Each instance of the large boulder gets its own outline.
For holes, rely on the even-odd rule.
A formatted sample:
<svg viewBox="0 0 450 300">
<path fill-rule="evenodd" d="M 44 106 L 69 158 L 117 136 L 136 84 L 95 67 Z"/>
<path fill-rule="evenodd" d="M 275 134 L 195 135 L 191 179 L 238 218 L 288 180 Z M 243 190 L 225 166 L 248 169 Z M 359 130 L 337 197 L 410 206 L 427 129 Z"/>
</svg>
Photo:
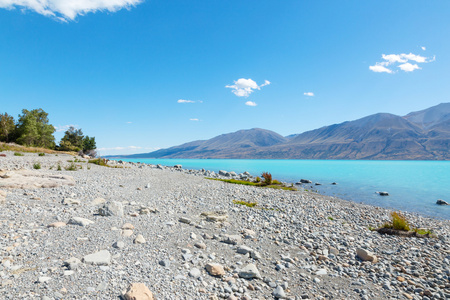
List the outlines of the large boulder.
<svg viewBox="0 0 450 300">
<path fill-rule="evenodd" d="M 256 266 L 255 264 L 249 264 L 246 266 L 238 272 L 239 277 L 246 279 L 251 279 L 256 278 L 260 279 L 262 278 L 259 271 Z"/>
<path fill-rule="evenodd" d="M 436 204 L 441 205 L 449 205 L 449 203 L 441 199 L 438 199 L 436 203 Z"/>
</svg>

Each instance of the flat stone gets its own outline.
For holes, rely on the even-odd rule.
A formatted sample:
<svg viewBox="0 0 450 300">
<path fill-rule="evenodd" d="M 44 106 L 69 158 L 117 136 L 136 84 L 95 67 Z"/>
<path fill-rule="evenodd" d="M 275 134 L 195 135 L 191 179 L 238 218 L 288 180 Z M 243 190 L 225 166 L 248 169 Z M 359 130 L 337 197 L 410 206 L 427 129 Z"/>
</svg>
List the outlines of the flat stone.
<svg viewBox="0 0 450 300">
<path fill-rule="evenodd" d="M 252 251 L 253 251 L 250 247 L 243 245 L 241 247 L 240 245 L 237 249 L 237 253 L 241 254 L 245 254 L 244 255 Z"/>
<path fill-rule="evenodd" d="M 105 250 L 101 250 L 101 251 L 91 254 L 87 255 L 83 257 L 83 262 L 87 264 L 98 265 L 109 265 L 111 262 L 111 255 L 109 251 Z"/>
<path fill-rule="evenodd" d="M 57 228 L 61 227 L 66 226 L 66 223 L 64 222 L 56 222 L 52 223 L 46 226 L 48 227 L 52 227 Z"/>
<path fill-rule="evenodd" d="M 123 296 L 125 300 L 154 300 L 153 295 L 151 291 L 146 287 L 144 283 L 133 283 L 128 286 L 126 293 Z"/>
<path fill-rule="evenodd" d="M 100 205 L 105 203 L 107 201 L 103 198 L 95 198 L 91 203 L 91 205 L 96 206 Z"/>
<path fill-rule="evenodd" d="M 75 179 L 71 176 L 60 174 L 47 174 L 40 171 L 34 170 L 17 170 L 19 171 L 0 172 L 0 177 L 4 178 L 2 179 L 1 184 L 2 188 L 30 189 L 43 188 L 55 188 L 64 185 L 75 186 Z"/>
<path fill-rule="evenodd" d="M 194 244 L 194 246 L 200 249 L 206 249 L 207 247 L 205 243 L 201 242 L 198 242 Z"/>
<path fill-rule="evenodd" d="M 64 198 L 62 202 L 62 204 L 67 205 L 77 205 L 81 204 L 81 201 L 77 199 L 68 198 Z"/>
<path fill-rule="evenodd" d="M 225 275 L 225 271 L 222 265 L 215 263 L 207 263 L 205 267 L 209 274 L 213 276 L 220 276 Z"/>
<path fill-rule="evenodd" d="M 123 229 L 121 235 L 125 237 L 128 237 L 132 235 L 133 234 L 133 230 L 125 229 L 124 231 Z"/>
<path fill-rule="evenodd" d="M 239 235 L 225 235 L 223 240 L 222 238 L 222 242 L 233 245 L 235 245 L 241 242 L 242 240 L 241 236 Z"/>
<path fill-rule="evenodd" d="M 319 269 L 316 271 L 316 275 L 327 275 L 327 270 L 325 269 Z"/>
<path fill-rule="evenodd" d="M 63 265 L 67 267 L 70 270 L 74 270 L 78 269 L 78 268 L 81 263 L 81 262 L 78 258 L 72 257 L 63 262 Z"/>
<path fill-rule="evenodd" d="M 127 229 L 132 230 L 136 228 L 131 224 L 129 223 L 125 223 L 122 227 L 122 229 L 125 229 L 123 230 Z"/>
<path fill-rule="evenodd" d="M 249 279 L 256 278 L 260 279 L 262 278 L 255 264 L 248 264 L 248 265 L 241 269 L 238 274 L 240 275 L 238 276 L 245 279 Z"/>
<path fill-rule="evenodd" d="M 84 218 L 78 217 L 74 217 L 69 220 L 68 224 L 82 226 L 87 226 L 93 224 L 94 224 L 94 222 L 90 220 Z"/>
<path fill-rule="evenodd" d="M 212 222 L 224 222 L 228 219 L 228 215 L 226 212 L 222 211 L 217 211 L 213 212 L 204 212 L 200 215 L 204 217 L 205 217 L 207 221 Z"/>
<path fill-rule="evenodd" d="M 192 222 L 191 219 L 185 217 L 181 217 L 179 220 L 179 222 L 187 224 L 190 224 Z"/>
</svg>

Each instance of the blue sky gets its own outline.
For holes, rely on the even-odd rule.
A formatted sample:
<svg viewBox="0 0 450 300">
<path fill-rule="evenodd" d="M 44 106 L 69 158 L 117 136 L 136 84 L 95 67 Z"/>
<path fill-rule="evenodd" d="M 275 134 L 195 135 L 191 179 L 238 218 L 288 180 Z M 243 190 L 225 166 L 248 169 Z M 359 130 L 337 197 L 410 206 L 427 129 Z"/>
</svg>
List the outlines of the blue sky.
<svg viewBox="0 0 450 300">
<path fill-rule="evenodd" d="M 387 112 L 400 115 L 450 101 L 450 23 L 449 19 L 450 1 L 275 1 L 253 0 L 242 1 L 84 0 L 74 2 L 70 0 L 0 0 L 0 112 L 7 112 L 16 118 L 22 109 L 42 108 L 49 113 L 50 123 L 62 130 L 70 125 L 75 125 L 88 135 L 95 136 L 101 154 L 142 153 L 199 139 L 207 139 L 223 133 L 258 127 L 289 135 L 348 120 L 353 120 L 378 112 Z M 63 136 L 63 130 L 55 134 L 57 141 Z"/>
</svg>

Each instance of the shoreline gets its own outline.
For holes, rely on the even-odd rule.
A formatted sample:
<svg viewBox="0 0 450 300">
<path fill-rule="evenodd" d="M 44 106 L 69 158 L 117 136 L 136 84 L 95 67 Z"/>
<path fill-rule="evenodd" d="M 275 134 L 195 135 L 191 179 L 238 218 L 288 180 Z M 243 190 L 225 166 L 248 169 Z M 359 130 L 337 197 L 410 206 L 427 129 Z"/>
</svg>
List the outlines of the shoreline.
<svg viewBox="0 0 450 300">
<path fill-rule="evenodd" d="M 391 210 L 303 191 L 296 192 L 256 188 L 206 180 L 203 176 L 185 169 L 130 163 L 120 164 L 124 168 L 110 168 L 79 162 L 84 168 L 77 171 L 56 171 L 55 167 L 58 161 L 65 166 L 75 157 L 29 154 L 18 158 L 7 152 L 7 157 L 0 157 L 0 169 L 26 169 L 40 175 L 57 174 L 73 177 L 74 184 L 49 188 L 17 189 L 0 189 L 8 192 L 0 214 L 0 224 L 4 235 L 0 241 L 2 252 L 0 295 L 4 298 L 71 299 L 110 299 L 119 297 L 131 282 L 143 282 L 158 299 L 269 299 L 283 295 L 288 299 L 344 298 L 349 299 L 386 299 L 393 296 L 405 299 L 445 298 L 450 295 L 449 236 L 450 222 L 408 213 L 406 217 L 414 226 L 430 228 L 438 235 L 438 239 L 401 238 L 394 236 L 383 236 L 367 229 L 389 220 Z M 74 270 L 64 266 L 64 261 L 73 257 L 82 261 L 87 255 L 107 250 L 111 256 L 109 263 L 101 266 L 80 262 Z M 101 216 L 98 209 L 114 202 L 123 207 L 123 215 Z M 209 222 L 201 213 L 221 211 L 228 215 L 224 222 Z M 356 255 L 358 249 L 365 249 L 377 256 L 377 262 L 364 261 Z M 223 265 L 224 275 L 213 276 L 205 267 L 209 262 Z M 75 217 L 81 217 L 95 222 L 86 226 L 68 224 Z M 233 200 L 257 202 L 256 209 L 236 204 Z M 65 226 L 55 228 L 46 226 L 59 221 Z M 139 234 L 147 241 L 141 244 L 135 242 Z M 41 170 L 32 169 L 36 161 L 41 163 Z M 257 274 L 246 269 L 250 265 L 256 266 Z M 245 269 L 255 278 L 244 278 Z M 134 229 L 123 229 L 126 223 L 131 223 Z M 124 243 L 122 248 L 116 248 L 118 242 Z M 106 203 L 95 202 L 101 197 Z"/>
</svg>

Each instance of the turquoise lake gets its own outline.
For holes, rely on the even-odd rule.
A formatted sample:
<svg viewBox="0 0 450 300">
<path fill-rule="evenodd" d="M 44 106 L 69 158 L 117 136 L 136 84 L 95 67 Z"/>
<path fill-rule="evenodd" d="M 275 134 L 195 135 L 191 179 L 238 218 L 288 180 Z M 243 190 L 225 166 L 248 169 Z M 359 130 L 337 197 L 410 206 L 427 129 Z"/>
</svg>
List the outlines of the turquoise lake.
<svg viewBox="0 0 450 300">
<path fill-rule="evenodd" d="M 450 219 L 450 206 L 442 206 L 436 205 L 436 199 L 442 199 L 450 203 L 450 161 L 393 161 L 305 160 L 253 160 L 231 159 L 122 159 L 128 161 L 171 166 L 179 163 L 186 169 L 204 169 L 218 172 L 219 170 L 234 171 L 238 173 L 248 171 L 254 176 L 258 176 L 265 171 L 270 172 L 274 179 L 293 183 L 298 182 L 301 178 L 321 183 L 321 186 L 303 185 L 306 189 L 317 191 L 322 194 L 335 196 L 344 199 L 416 213 L 437 218 Z M 376 191 L 388 191 L 390 196 L 379 196 Z M 337 185 L 330 184 L 337 181 Z"/>
</svg>

